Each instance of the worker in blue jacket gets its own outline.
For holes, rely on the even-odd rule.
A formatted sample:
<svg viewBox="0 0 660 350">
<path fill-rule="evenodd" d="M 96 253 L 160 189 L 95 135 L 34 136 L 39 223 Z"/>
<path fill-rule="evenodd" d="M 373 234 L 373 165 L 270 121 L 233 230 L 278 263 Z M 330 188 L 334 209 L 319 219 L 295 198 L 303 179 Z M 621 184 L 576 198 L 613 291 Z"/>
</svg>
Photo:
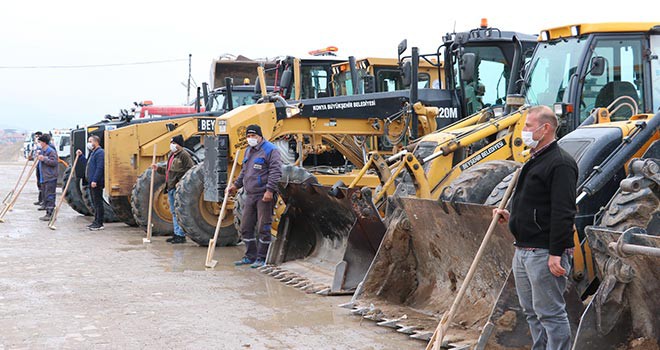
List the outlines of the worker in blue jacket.
<svg viewBox="0 0 660 350">
<path fill-rule="evenodd" d="M 51 140 L 50 134 L 43 134 L 38 138 L 39 152 L 37 158 L 38 161 L 39 179 L 43 193 L 44 206 L 47 214 L 39 218 L 41 221 L 50 221 L 55 206 L 57 181 L 58 175 L 58 162 L 59 158 L 56 150 L 49 145 Z"/>
<path fill-rule="evenodd" d="M 77 150 L 76 153 L 80 158 L 81 162 L 86 166 L 85 177 L 90 187 L 91 196 L 94 209 L 94 222 L 88 226 L 89 230 L 96 231 L 104 229 L 104 201 L 103 196 L 104 184 L 104 151 L 100 146 L 100 137 L 92 134 L 88 139 L 87 148 L 89 152 L 89 159 L 86 159 L 81 150 Z"/>
</svg>

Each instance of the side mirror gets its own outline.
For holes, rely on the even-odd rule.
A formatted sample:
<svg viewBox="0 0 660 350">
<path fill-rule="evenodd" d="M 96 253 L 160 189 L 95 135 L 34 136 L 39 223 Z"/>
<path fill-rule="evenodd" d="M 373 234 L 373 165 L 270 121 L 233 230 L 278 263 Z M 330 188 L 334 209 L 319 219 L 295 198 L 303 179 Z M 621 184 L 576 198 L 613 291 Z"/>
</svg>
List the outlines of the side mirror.
<svg viewBox="0 0 660 350">
<path fill-rule="evenodd" d="M 280 81 L 280 87 L 283 89 L 290 89 L 293 79 L 293 75 L 292 71 L 287 69 L 288 70 L 283 71 Z"/>
<path fill-rule="evenodd" d="M 461 80 L 465 82 L 469 82 L 474 80 L 474 78 L 476 67 L 476 55 L 473 53 L 465 53 L 462 57 L 460 66 L 461 76 Z"/>
<path fill-rule="evenodd" d="M 258 76 L 257 76 L 254 81 L 254 93 L 260 95 L 261 95 L 260 86 L 260 81 Z"/>
<path fill-rule="evenodd" d="M 401 56 L 407 49 L 407 39 L 403 39 L 399 44 L 397 49 L 398 55 L 399 56 Z"/>
<path fill-rule="evenodd" d="M 590 75 L 596 77 L 604 75 L 606 62 L 604 57 L 600 56 L 594 56 L 591 60 Z"/>
<path fill-rule="evenodd" d="M 410 86 L 412 81 L 412 65 L 410 61 L 406 61 L 402 66 L 401 68 L 402 72 L 401 71 L 402 78 L 402 82 L 404 86 Z"/>
<path fill-rule="evenodd" d="M 372 93 L 376 92 L 376 89 L 375 76 L 371 75 L 367 75 L 363 77 L 364 85 L 364 93 Z"/>
<path fill-rule="evenodd" d="M 59 151 L 64 151 L 64 145 L 60 145 L 59 147 Z"/>
</svg>

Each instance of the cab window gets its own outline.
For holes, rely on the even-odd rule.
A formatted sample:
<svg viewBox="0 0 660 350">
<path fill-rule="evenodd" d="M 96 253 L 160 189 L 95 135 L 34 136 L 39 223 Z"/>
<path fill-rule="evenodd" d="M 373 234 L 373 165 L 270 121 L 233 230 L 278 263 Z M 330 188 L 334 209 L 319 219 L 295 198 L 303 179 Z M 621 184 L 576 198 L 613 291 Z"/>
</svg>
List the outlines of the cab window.
<svg viewBox="0 0 660 350">
<path fill-rule="evenodd" d="M 643 51 L 642 38 L 633 39 L 604 39 L 596 40 L 592 54 L 586 62 L 589 66 L 593 57 L 599 56 L 603 58 L 605 63 L 604 72 L 601 76 L 595 76 L 589 72 L 585 75 L 580 106 L 580 118 L 583 122 L 590 114 L 594 108 L 611 106 L 611 110 L 615 111 L 612 115 L 612 120 L 627 120 L 632 114 L 632 110 L 623 104 L 631 102 L 630 98 L 636 102 L 639 112 L 643 112 L 645 108 L 643 99 L 644 93 Z"/>
</svg>

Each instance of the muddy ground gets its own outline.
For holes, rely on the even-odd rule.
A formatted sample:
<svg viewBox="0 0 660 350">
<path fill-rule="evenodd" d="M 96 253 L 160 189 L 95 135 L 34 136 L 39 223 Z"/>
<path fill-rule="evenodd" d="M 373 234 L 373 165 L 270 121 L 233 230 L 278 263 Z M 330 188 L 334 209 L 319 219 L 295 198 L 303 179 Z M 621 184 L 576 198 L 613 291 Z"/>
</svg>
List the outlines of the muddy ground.
<svg viewBox="0 0 660 350">
<path fill-rule="evenodd" d="M 31 203 L 36 200 L 36 186 L 32 178 L 13 210 L 6 215 L 6 222 L 0 224 L 0 350 L 56 348 L 89 349 L 93 348 L 130 349 L 420 349 L 426 344 L 409 340 L 406 336 L 353 316 L 337 305 L 348 301 L 349 297 L 324 297 L 306 294 L 248 268 L 235 268 L 231 262 L 241 257 L 244 247 L 218 248 L 215 254 L 220 264 L 213 270 L 204 270 L 205 249 L 193 243 L 173 246 L 165 243 L 165 237 L 156 237 L 151 244 L 142 244 L 143 231 L 120 223 L 106 225 L 105 231 L 91 232 L 85 228 L 92 218 L 81 216 L 64 204 L 57 221 L 57 231 L 48 230 L 47 223 L 36 219 L 43 214 Z M 4 197 L 13 186 L 22 168 L 22 162 L 0 162 L 0 197 Z"/>
</svg>

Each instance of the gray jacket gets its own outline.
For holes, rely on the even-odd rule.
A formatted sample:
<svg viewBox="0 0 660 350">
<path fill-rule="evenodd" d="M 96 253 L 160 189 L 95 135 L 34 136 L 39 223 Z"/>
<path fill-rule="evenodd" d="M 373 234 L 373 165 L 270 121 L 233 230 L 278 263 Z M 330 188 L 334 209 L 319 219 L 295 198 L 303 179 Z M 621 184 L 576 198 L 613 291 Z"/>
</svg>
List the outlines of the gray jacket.
<svg viewBox="0 0 660 350">
<path fill-rule="evenodd" d="M 268 190 L 274 193 L 278 192 L 278 183 L 282 175 L 281 168 L 282 164 L 279 151 L 275 145 L 265 140 L 264 140 L 256 146 L 247 149 L 244 157 L 241 172 L 233 184 L 238 188 L 244 187 L 247 194 L 261 194 Z"/>
</svg>

